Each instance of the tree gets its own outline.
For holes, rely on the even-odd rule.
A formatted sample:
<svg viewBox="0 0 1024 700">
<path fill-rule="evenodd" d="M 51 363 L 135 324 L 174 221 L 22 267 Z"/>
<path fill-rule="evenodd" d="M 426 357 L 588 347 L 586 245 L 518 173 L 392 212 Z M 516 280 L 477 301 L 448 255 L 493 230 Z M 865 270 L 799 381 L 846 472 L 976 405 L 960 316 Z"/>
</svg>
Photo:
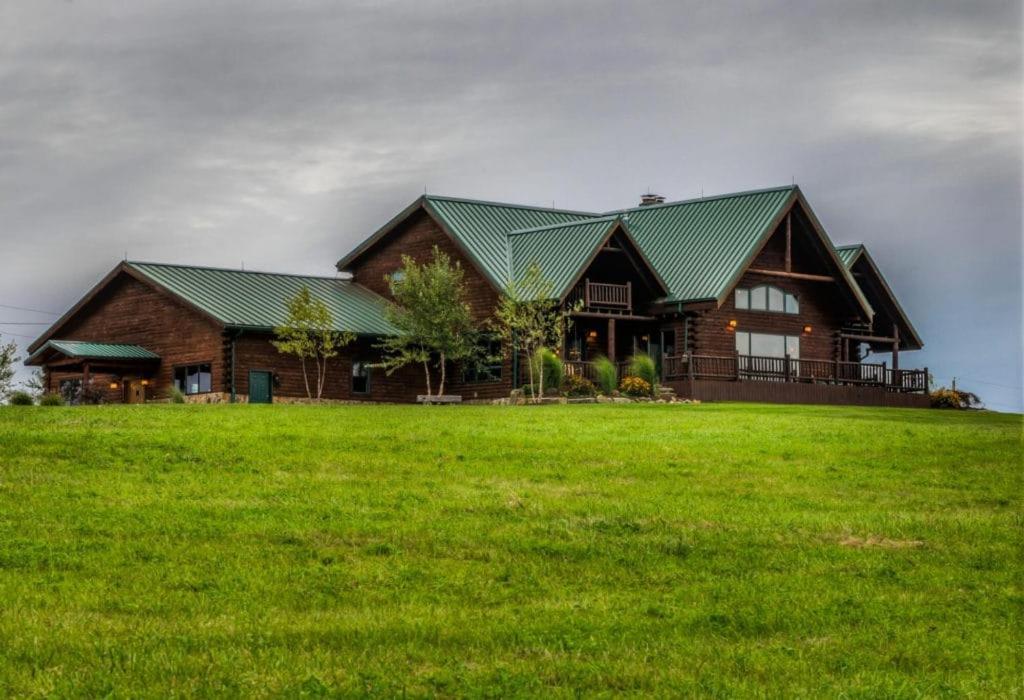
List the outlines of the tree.
<svg viewBox="0 0 1024 700">
<path fill-rule="evenodd" d="M 308 287 L 304 285 L 288 302 L 288 315 L 284 324 L 273 329 L 277 340 L 271 342 L 280 352 L 297 356 L 300 360 L 307 396 L 314 399 L 313 388 L 317 402 L 321 399 L 330 359 L 338 355 L 340 349 L 354 341 L 355 334 L 334 330 L 334 320 L 330 311 L 322 301 L 313 297 Z M 307 369 L 307 360 L 313 360 L 315 367 L 314 387 L 311 387 Z"/>
<path fill-rule="evenodd" d="M 438 395 L 443 395 L 446 381 L 446 364 L 450 361 L 470 361 L 479 353 L 478 332 L 474 325 L 469 305 L 465 299 L 464 273 L 458 262 L 452 263 L 448 256 L 435 246 L 432 260 L 420 266 L 410 256 L 403 256 L 400 271 L 386 277 L 394 301 L 386 308 L 386 317 L 397 332 L 387 337 L 378 346 L 385 355 L 381 363 L 389 375 L 399 368 L 411 364 L 421 364 L 424 370 L 427 396 L 432 396 L 431 365 L 436 365 L 439 371 Z"/>
<path fill-rule="evenodd" d="M 0 344 L 0 400 L 6 399 L 12 387 L 15 372 L 14 365 L 19 358 L 17 356 L 17 345 L 12 341 L 6 344 Z"/>
<path fill-rule="evenodd" d="M 24 390 L 37 399 L 41 398 L 45 391 L 44 375 L 41 369 L 36 369 L 30 374 L 29 378 L 22 383 Z"/>
<path fill-rule="evenodd" d="M 538 265 L 534 262 L 527 269 L 521 279 L 510 281 L 500 299 L 492 326 L 513 353 L 521 353 L 526 356 L 532 397 L 537 401 L 544 395 L 544 371 L 535 373 L 533 360 L 543 348 L 561 347 L 571 309 L 562 309 L 554 293 L 554 284 L 544 277 Z"/>
</svg>

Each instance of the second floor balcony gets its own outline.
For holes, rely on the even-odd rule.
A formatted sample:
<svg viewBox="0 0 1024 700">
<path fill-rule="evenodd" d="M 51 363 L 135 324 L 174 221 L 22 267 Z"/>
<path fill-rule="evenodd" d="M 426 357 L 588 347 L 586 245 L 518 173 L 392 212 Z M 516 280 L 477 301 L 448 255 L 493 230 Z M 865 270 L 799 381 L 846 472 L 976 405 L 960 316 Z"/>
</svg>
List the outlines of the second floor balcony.
<svg viewBox="0 0 1024 700">
<path fill-rule="evenodd" d="M 584 279 L 576 285 L 566 298 L 568 306 L 580 305 L 580 311 L 586 312 L 628 315 L 633 314 L 633 303 L 632 284 L 628 282 L 621 284 L 594 282 L 589 279 Z"/>
</svg>

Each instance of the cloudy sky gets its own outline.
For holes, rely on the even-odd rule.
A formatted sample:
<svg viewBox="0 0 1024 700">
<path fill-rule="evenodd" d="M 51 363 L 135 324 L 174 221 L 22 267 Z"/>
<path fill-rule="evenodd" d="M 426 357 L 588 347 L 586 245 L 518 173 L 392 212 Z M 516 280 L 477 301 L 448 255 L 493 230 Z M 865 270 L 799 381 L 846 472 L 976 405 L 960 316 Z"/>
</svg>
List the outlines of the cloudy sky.
<svg viewBox="0 0 1024 700">
<path fill-rule="evenodd" d="M 1020 2 L 692 3 L 427 2 L 0 0 L 0 306 L 0 333 L 26 346 L 50 316 L 8 307 L 62 312 L 122 258 L 330 274 L 334 260 L 426 189 L 433 193 L 593 210 L 630 206 L 648 187 L 673 199 L 798 182 L 835 242 L 866 242 L 926 341 L 926 349 L 903 360 L 905 365 L 928 365 L 942 383 L 954 376 L 1000 410 L 1021 410 L 1021 194 L 1022 130 Z"/>
</svg>

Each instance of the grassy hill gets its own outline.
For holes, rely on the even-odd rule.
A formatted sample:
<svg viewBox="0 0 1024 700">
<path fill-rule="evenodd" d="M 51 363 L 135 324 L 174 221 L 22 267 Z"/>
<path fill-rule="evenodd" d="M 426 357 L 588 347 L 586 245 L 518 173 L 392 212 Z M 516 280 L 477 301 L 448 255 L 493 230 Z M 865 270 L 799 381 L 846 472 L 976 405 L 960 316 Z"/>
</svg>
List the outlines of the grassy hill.
<svg viewBox="0 0 1024 700">
<path fill-rule="evenodd" d="M 1021 417 L 1003 414 L 708 404 L 426 408 L 421 407 L 177 406 L 0 409 L 0 695 L 84 696 L 437 694 L 448 695 L 698 694 L 857 697 L 1020 693 Z"/>
</svg>

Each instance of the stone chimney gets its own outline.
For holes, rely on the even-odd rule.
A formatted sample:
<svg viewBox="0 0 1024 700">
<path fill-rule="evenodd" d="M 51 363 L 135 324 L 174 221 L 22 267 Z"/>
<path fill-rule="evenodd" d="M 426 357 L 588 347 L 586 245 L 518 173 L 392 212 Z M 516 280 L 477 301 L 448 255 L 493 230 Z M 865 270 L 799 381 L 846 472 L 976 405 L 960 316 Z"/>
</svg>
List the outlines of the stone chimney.
<svg viewBox="0 0 1024 700">
<path fill-rule="evenodd" d="M 649 192 L 641 195 L 640 206 L 647 206 L 665 203 L 665 197 L 660 195 Z"/>
</svg>

